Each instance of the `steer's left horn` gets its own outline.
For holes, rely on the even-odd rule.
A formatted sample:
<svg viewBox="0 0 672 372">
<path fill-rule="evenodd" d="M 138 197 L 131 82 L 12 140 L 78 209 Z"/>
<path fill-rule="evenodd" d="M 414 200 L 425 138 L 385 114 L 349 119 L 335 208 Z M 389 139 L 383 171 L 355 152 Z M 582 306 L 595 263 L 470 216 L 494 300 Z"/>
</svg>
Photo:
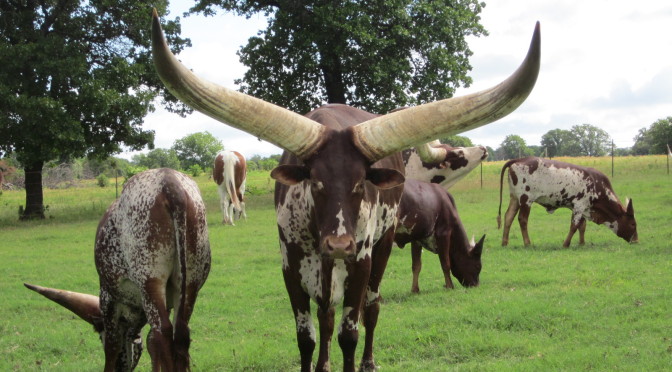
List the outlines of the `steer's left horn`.
<svg viewBox="0 0 672 372">
<path fill-rule="evenodd" d="M 226 124 L 249 133 L 291 152 L 300 158 L 305 158 L 312 154 L 320 145 L 323 138 L 322 133 L 327 128 L 299 114 L 256 98 L 201 79 L 183 66 L 171 52 L 165 40 L 156 9 L 153 10 L 152 46 L 155 68 L 167 89 L 188 106 Z"/>
<path fill-rule="evenodd" d="M 70 310 L 81 318 L 94 326 L 99 333 L 102 329 L 102 314 L 99 302 L 99 297 L 92 295 L 38 286 L 25 283 L 23 285 Z"/>
<path fill-rule="evenodd" d="M 354 127 L 354 136 L 356 144 L 369 160 L 374 161 L 406 148 L 427 142 L 432 139 L 459 133 L 493 122 L 511 113 L 528 97 L 536 82 L 540 66 L 540 26 L 537 22 L 528 53 L 520 67 L 507 79 L 495 87 L 469 95 L 447 99 L 397 111 L 369 120 Z"/>
</svg>

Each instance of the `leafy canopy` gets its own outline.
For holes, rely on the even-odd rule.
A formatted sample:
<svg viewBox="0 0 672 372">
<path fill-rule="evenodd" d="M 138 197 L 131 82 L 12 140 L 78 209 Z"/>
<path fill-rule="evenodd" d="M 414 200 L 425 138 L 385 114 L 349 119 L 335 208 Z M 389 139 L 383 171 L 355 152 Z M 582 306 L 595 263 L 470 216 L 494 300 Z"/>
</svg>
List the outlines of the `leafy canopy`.
<svg viewBox="0 0 672 372">
<path fill-rule="evenodd" d="M 388 0 L 355 1 L 351 0 L 257 0 L 253 1 L 231 0 L 200 0 L 190 12 L 214 15 L 217 8 L 249 17 L 259 12 L 268 17 L 268 27 L 249 39 L 248 43 L 238 51 L 241 62 L 250 68 L 238 83 L 244 92 L 299 112 L 304 113 L 323 103 L 346 103 L 371 112 L 383 113 L 398 107 L 428 102 L 451 97 L 459 86 L 469 86 L 472 80 L 467 74 L 471 68 L 468 59 L 472 54 L 466 41 L 466 36 L 478 36 L 488 34 L 480 23 L 480 13 L 486 4 L 475 0 L 450 1 Z"/>
<path fill-rule="evenodd" d="M 175 141 L 172 149 L 176 154 L 180 162 L 182 169 L 191 169 L 195 164 L 199 166 L 201 170 L 207 169 L 212 167 L 215 158 L 218 152 L 224 149 L 223 143 L 210 133 L 206 131 L 191 134 Z"/>
</svg>

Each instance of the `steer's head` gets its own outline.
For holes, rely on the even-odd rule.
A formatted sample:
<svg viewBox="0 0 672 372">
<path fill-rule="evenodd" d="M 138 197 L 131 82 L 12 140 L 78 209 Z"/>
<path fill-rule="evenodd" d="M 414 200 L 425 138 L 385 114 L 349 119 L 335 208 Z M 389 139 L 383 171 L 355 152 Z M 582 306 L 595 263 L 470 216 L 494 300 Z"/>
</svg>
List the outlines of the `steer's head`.
<svg viewBox="0 0 672 372">
<path fill-rule="evenodd" d="M 616 234 L 623 239 L 630 243 L 634 243 L 638 242 L 637 226 L 634 213 L 634 209 L 631 198 L 626 203 L 627 207 L 621 209 L 623 209 L 621 213 L 616 222 Z"/>
<path fill-rule="evenodd" d="M 465 250 L 455 249 L 452 248 L 458 244 L 451 244 L 451 251 L 449 255 L 451 263 L 451 272 L 460 283 L 465 287 L 471 287 L 478 286 L 479 282 L 479 277 L 482 267 L 481 259 L 484 243 L 485 235 L 483 235 L 481 239 L 475 244 L 473 236 L 468 248 Z"/>
<path fill-rule="evenodd" d="M 365 195 L 374 195 L 372 188 L 387 189 L 401 185 L 404 181 L 404 177 L 397 169 L 371 168 L 371 163 L 352 142 L 352 131 L 347 128 L 343 130 L 325 130 L 326 142 L 311 156 L 306 158 L 303 165 L 280 165 L 272 171 L 271 176 L 280 183 L 291 186 L 306 181 L 309 186 L 314 205 L 314 220 L 320 239 L 319 249 L 322 255 L 333 258 L 350 258 L 357 254 L 356 235 L 356 226 Z M 351 113 L 356 110 L 346 106 L 334 108 L 337 114 L 340 110 Z"/>
<path fill-rule="evenodd" d="M 116 360 L 113 364 L 116 370 L 123 371 L 129 371 L 135 368 L 140 358 L 142 351 L 142 341 L 139 328 L 135 334 L 125 331 L 129 329 L 129 324 L 123 324 L 130 320 L 123 316 L 117 317 L 111 317 L 105 320 L 101 310 L 99 297 L 92 295 L 45 287 L 23 283 L 26 287 L 36 292 L 66 308 L 93 326 L 95 331 L 98 333 L 105 349 L 116 350 L 117 354 Z M 106 332 L 105 321 L 117 331 L 119 337 L 106 337 Z M 118 341 L 115 345 L 106 344 L 106 340 L 110 340 L 114 339 Z"/>
</svg>

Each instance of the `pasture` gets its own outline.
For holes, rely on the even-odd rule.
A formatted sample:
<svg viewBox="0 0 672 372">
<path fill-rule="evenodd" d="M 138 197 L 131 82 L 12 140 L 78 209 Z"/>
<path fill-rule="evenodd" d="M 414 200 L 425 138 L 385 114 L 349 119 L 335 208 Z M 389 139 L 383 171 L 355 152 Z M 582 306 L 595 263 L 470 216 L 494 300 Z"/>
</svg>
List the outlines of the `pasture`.
<svg viewBox="0 0 672 372">
<path fill-rule="evenodd" d="M 419 294 L 411 294 L 411 250 L 394 248 L 382 285 L 383 300 L 376 336 L 374 355 L 382 371 L 580 371 L 655 371 L 672 370 L 672 175 L 667 174 L 665 156 L 617 158 L 612 184 L 621 201 L 633 197 L 640 243 L 631 246 L 604 227 L 588 222 L 585 246 L 577 246 L 578 235 L 568 249 L 560 247 L 569 229 L 570 211 L 561 209 L 550 216 L 537 204 L 532 208 L 529 227 L 532 246 L 524 248 L 517 221 L 512 226 L 509 247 L 500 247 L 501 230 L 497 230 L 496 218 L 499 199 L 499 173 L 504 162 L 484 163 L 482 189 L 479 167 L 452 189 L 460 215 L 469 235 L 487 234 L 479 288 L 445 290 L 437 256 L 425 251 Z M 103 189 L 85 181 L 82 187 L 45 191 L 48 220 L 18 223 L 17 209 L 24 201 L 24 191 L 4 191 L 0 198 L 0 283 L 0 371 L 100 371 L 104 364 L 102 347 L 92 327 L 65 309 L 22 287 L 25 282 L 97 295 L 98 281 L 93 261 L 93 243 L 98 220 L 115 195 L 114 184 Z M 282 278 L 271 181 L 266 171 L 248 174 L 247 221 L 239 221 L 235 227 L 222 225 L 216 185 L 204 175 L 197 179 L 208 208 L 212 261 L 210 276 L 199 295 L 191 322 L 193 371 L 297 371 L 300 365 L 293 318 Z M 596 168 L 611 177 L 611 158 L 559 159 Z M 332 371 L 341 370 L 341 352 L 335 337 L 332 343 Z M 137 370 L 151 370 L 146 349 Z M 361 327 L 357 358 L 361 357 L 364 331 Z M 505 180 L 503 210 L 508 204 L 508 190 Z"/>
</svg>

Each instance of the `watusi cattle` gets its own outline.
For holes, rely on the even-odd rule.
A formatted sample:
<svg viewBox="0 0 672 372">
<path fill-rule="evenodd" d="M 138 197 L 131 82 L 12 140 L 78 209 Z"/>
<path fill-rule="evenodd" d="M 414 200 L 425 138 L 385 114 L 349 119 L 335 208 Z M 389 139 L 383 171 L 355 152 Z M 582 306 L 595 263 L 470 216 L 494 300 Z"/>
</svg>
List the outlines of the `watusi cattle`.
<svg viewBox="0 0 672 372">
<path fill-rule="evenodd" d="M 418 282 L 422 264 L 421 260 L 422 248 L 438 255 L 444 277 L 446 288 L 454 288 L 451 278 L 451 272 L 464 287 L 478 286 L 479 282 L 479 275 L 482 267 L 481 258 L 485 234 L 478 243 L 470 242 L 457 210 L 453 197 L 439 185 L 413 180 L 407 178 L 404 187 L 404 191 L 399 207 L 399 223 L 395 233 L 395 243 L 402 248 L 410 242 L 412 249 L 412 262 L 413 282 L 411 291 L 415 293 L 419 292 L 419 286 Z"/>
<path fill-rule="evenodd" d="M 218 186 L 218 191 L 220 198 L 220 205 L 223 216 L 222 224 L 234 225 L 234 221 L 241 217 L 246 218 L 244 197 L 246 178 L 246 161 L 243 155 L 235 151 L 229 151 L 225 150 L 219 152 L 215 158 L 213 170 L 213 179 Z"/>
<path fill-rule="evenodd" d="M 205 208 L 197 185 L 185 175 L 170 169 L 153 169 L 138 174 L 129 179 L 119 198 L 109 207 L 98 226 L 95 243 L 95 263 L 100 283 L 100 297 L 28 284 L 27 287 L 62 305 L 93 325 L 95 331 L 99 333 L 105 353 L 105 371 L 131 371 L 136 367 L 142 351 L 141 329 L 146 323 L 150 325 L 147 343 L 154 371 L 184 371 L 189 369 L 190 331 L 188 325 L 198 293 L 209 273 L 211 259 Z M 175 310 L 172 323 L 170 319 L 171 309 Z"/>
<path fill-rule="evenodd" d="M 360 311 L 367 332 L 360 370 L 371 371 L 376 369 L 373 356 L 373 339 L 379 311 L 379 287 L 393 242 L 395 221 L 404 181 L 401 150 L 440 137 L 460 132 L 492 122 L 511 112 L 525 100 L 535 83 L 539 68 L 540 40 L 537 26 L 528 56 L 518 70 L 506 81 L 492 89 L 466 96 L 427 104 L 382 116 L 375 115 L 346 105 L 335 104 L 323 106 L 303 116 L 255 98 L 200 79 L 178 61 L 168 49 L 155 12 L 153 26 L 153 53 L 156 69 L 167 88 L 178 98 L 193 108 L 222 122 L 277 145 L 285 150 L 278 167 L 270 173 L 276 181 L 275 198 L 284 279 L 295 319 L 302 371 L 312 371 L 312 356 L 317 340 L 310 310 L 310 299 L 317 303 L 320 328 L 320 344 L 316 370 L 330 371 L 329 352 L 334 323 L 334 304 L 343 302 L 343 315 L 338 326 L 338 341 L 343 354 L 343 371 L 355 371 L 355 352 L 359 336 Z"/>
<path fill-rule="evenodd" d="M 511 160 L 504 164 L 500 176 L 500 201 L 497 219 L 499 229 L 501 222 L 502 190 L 504 174 L 508 168 L 510 201 L 505 217 L 502 241 L 503 247 L 509 243 L 509 231 L 514 218 L 517 214 L 525 246 L 531 244 L 528 232 L 528 219 L 532 203 L 541 204 L 550 214 L 559 208 L 568 208 L 572 210 L 572 215 L 569 233 L 562 246 L 568 247 L 576 230 L 580 231 L 580 245 L 585 243 L 584 237 L 586 225 L 586 219 L 607 226 L 618 236 L 628 242 L 638 242 L 637 229 L 632 201 L 627 201 L 625 208 L 614 193 L 608 177 L 595 169 L 543 158 L 528 157 Z"/>
</svg>

